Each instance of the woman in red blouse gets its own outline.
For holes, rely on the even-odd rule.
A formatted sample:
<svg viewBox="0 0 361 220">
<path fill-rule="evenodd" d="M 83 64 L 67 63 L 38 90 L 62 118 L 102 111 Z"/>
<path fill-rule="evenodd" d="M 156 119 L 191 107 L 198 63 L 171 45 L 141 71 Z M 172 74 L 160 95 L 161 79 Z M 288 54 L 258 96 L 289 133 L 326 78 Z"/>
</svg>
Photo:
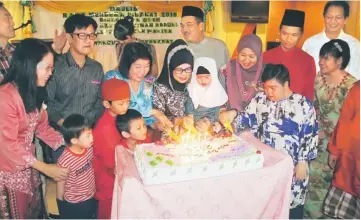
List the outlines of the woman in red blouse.
<svg viewBox="0 0 361 220">
<path fill-rule="evenodd" d="M 33 144 L 33 139 L 35 135 L 41 139 L 55 150 L 64 142 L 62 136 L 48 125 L 48 116 L 43 101 L 46 96 L 44 88 L 53 71 L 54 56 L 49 48 L 43 41 L 36 39 L 24 39 L 19 45 L 14 52 L 9 71 L 0 85 L 0 187 L 0 218 L 4 219 L 13 218 L 30 219 L 35 218 L 37 219 L 45 217 L 44 201 L 42 201 L 39 171 L 56 180 L 63 180 L 67 177 L 69 170 L 65 168 L 60 168 L 55 164 L 46 164 L 36 159 L 35 154 L 35 148 Z"/>
</svg>

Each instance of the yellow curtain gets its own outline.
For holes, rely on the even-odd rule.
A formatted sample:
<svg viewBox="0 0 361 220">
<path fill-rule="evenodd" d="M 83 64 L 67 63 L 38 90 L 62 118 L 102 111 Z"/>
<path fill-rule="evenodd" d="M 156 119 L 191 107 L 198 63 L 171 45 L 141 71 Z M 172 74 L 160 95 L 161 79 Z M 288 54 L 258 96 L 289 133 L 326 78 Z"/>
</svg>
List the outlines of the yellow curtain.
<svg viewBox="0 0 361 220">
<path fill-rule="evenodd" d="M 122 1 L 86 1 L 88 2 L 82 1 L 60 1 L 51 0 L 47 1 L 36 1 L 35 4 L 44 8 L 50 11 L 59 13 L 74 12 L 100 12 L 107 11 L 109 7 L 119 5 Z M 198 7 L 203 8 L 203 1 L 126 1 L 133 5 L 140 8 L 140 10 L 147 12 L 154 12 L 152 11 L 161 12 L 181 12 L 183 6 L 186 5 L 194 6 Z"/>
<path fill-rule="evenodd" d="M 49 0 L 47 1 L 36 1 L 35 4 L 44 8 L 50 11 L 58 13 L 66 13 L 73 12 L 77 13 L 86 12 L 103 12 L 108 10 L 110 6 L 119 5 L 121 1 L 63 1 Z"/>
<path fill-rule="evenodd" d="M 203 9 L 204 1 L 129 1 L 131 4 L 137 7 L 138 6 L 142 11 L 147 12 L 176 12 L 181 13 L 183 6 L 193 6 L 198 7 Z"/>
<path fill-rule="evenodd" d="M 22 23 L 26 23 L 29 20 L 31 20 L 31 13 L 33 13 L 32 8 L 27 6 L 23 7 L 19 1 L 4 1 L 4 5 L 10 13 L 12 16 L 15 24 L 15 28 L 20 26 Z M 11 40 L 20 40 L 26 38 L 32 37 L 32 27 L 33 26 L 29 25 L 27 27 L 16 31 L 16 37 Z"/>
</svg>

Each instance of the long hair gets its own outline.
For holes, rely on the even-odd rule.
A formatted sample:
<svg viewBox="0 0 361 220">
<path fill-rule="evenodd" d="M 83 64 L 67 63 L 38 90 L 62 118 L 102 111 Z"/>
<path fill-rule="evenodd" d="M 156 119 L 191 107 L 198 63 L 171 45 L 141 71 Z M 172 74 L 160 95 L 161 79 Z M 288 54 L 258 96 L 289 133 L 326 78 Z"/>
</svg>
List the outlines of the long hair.
<svg viewBox="0 0 361 220">
<path fill-rule="evenodd" d="M 0 86 L 9 83 L 14 83 L 16 86 L 21 97 L 27 113 L 33 112 L 36 108 L 40 109 L 42 103 L 47 96 L 45 88 L 37 87 L 37 64 L 49 53 L 51 53 L 51 49 L 41 40 L 33 38 L 29 38 L 21 41 L 15 50 L 13 54 L 8 73 L 6 74 L 4 79 L 1 83 Z"/>
</svg>

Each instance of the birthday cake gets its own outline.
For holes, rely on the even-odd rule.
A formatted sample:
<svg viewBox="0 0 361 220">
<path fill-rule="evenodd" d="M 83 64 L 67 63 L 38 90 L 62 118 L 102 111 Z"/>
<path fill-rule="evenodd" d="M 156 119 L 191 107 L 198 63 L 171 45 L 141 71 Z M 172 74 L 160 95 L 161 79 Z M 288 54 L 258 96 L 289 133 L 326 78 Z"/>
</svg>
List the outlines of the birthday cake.
<svg viewBox="0 0 361 220">
<path fill-rule="evenodd" d="M 135 149 L 134 155 L 137 168 L 140 176 L 143 181 L 144 185 L 150 185 L 171 183 L 227 175 L 257 169 L 263 167 L 264 158 L 262 152 L 253 147 L 240 138 L 233 135 L 225 137 L 207 137 L 195 139 L 188 141 L 181 141 L 181 143 L 155 143 L 138 145 Z"/>
</svg>

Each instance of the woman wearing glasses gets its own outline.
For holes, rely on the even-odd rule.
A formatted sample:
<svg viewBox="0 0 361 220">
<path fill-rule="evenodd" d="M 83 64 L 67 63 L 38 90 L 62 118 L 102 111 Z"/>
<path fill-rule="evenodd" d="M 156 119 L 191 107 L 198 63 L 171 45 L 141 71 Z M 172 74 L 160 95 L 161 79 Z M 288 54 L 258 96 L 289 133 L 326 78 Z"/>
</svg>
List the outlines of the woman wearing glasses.
<svg viewBox="0 0 361 220">
<path fill-rule="evenodd" d="M 194 57 L 185 41 L 178 39 L 171 44 L 167 49 L 162 70 L 158 79 L 154 86 L 153 97 L 153 107 L 164 113 L 170 120 L 180 119 L 186 117 L 185 110 L 185 104 L 188 100 L 190 98 L 186 88 L 192 74 L 194 61 Z M 166 130 L 165 124 L 156 123 L 157 128 L 162 131 Z"/>
<path fill-rule="evenodd" d="M 45 43 L 37 39 L 24 39 L 17 47 L 13 55 L 12 62 L 8 73 L 0 85 L 0 141 L 1 145 L 0 150 L 0 219 L 42 219 L 46 217 L 44 202 L 41 193 L 41 184 L 39 171 L 58 181 L 66 179 L 69 172 L 68 168 L 61 168 L 54 164 L 46 164 L 36 159 L 35 154 L 35 148 L 33 142 L 34 136 L 38 137 L 55 150 L 64 142 L 62 136 L 48 125 L 48 115 L 43 103 L 45 96 L 45 92 L 44 88 L 52 74 L 54 61 L 54 57 L 49 48 Z"/>
</svg>

